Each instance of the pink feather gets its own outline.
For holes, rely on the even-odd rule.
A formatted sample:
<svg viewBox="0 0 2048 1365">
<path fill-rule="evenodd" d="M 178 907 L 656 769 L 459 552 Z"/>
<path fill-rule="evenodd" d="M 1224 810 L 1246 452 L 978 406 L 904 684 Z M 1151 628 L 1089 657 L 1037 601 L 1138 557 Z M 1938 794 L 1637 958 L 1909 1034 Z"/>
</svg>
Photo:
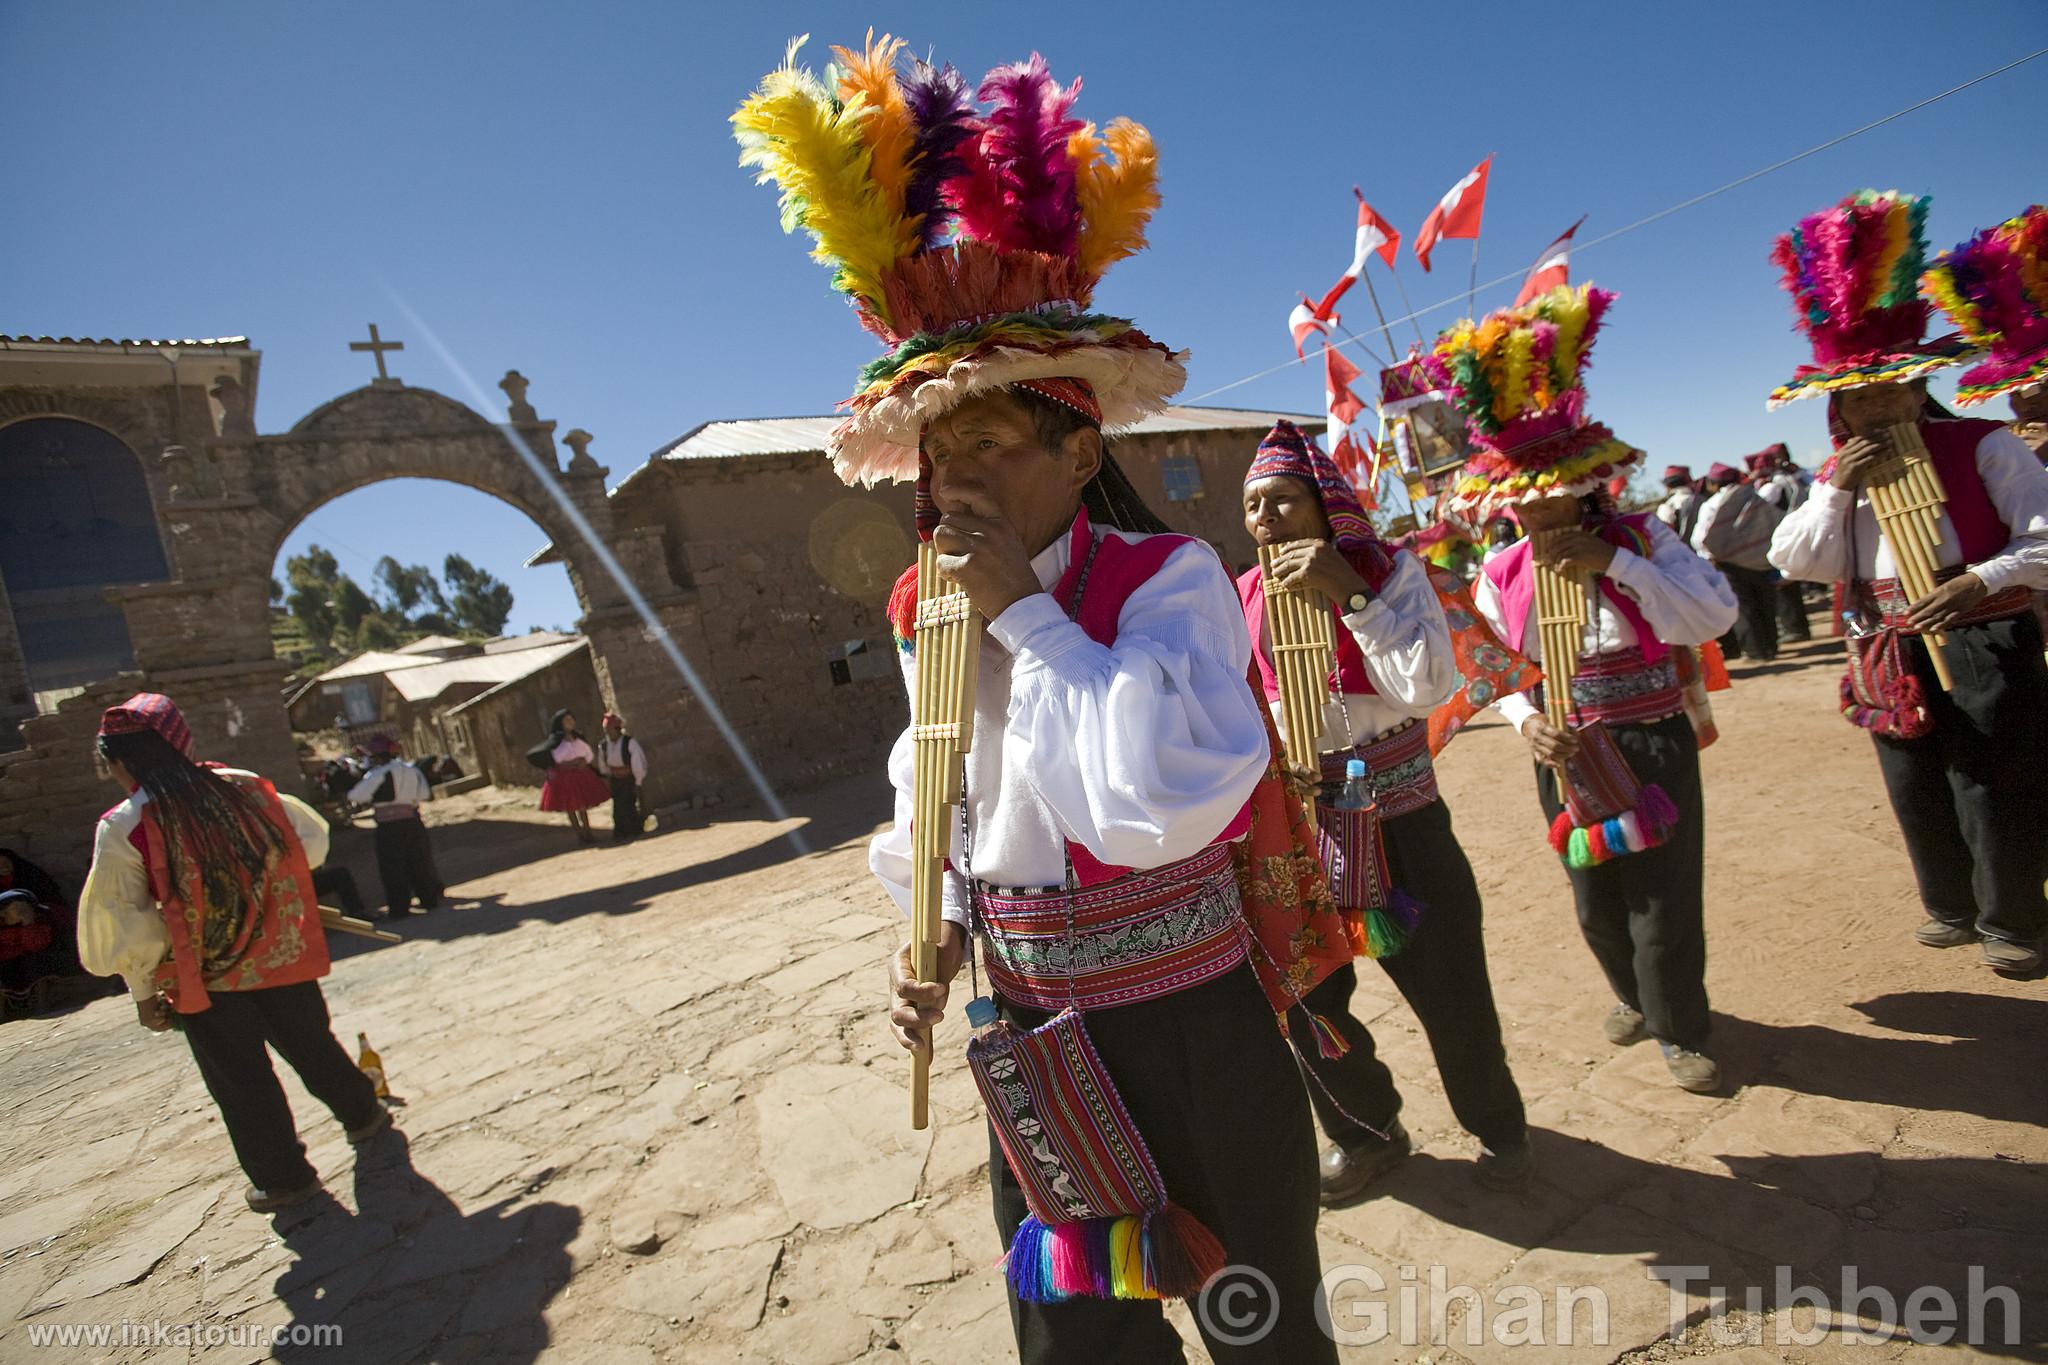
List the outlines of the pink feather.
<svg viewBox="0 0 2048 1365">
<path fill-rule="evenodd" d="M 1053 80 L 1043 58 L 1035 52 L 1027 62 L 997 68 L 984 79 L 977 96 L 990 104 L 979 137 L 962 146 L 966 173 L 952 184 L 952 193 L 963 232 L 1004 250 L 1029 250 L 1070 257 L 1077 252 L 1080 217 L 1068 140 L 1083 125 L 1069 114 L 1081 87 L 1078 80 L 1064 89 Z"/>
</svg>

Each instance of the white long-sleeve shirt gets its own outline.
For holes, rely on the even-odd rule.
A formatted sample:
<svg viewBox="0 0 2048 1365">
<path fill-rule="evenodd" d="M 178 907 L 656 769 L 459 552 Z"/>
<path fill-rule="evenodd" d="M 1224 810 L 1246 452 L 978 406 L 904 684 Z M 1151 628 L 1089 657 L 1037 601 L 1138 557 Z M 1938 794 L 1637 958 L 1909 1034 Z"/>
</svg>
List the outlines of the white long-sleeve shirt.
<svg viewBox="0 0 2048 1365">
<path fill-rule="evenodd" d="M 1781 511 L 1789 513 L 1803 503 L 1808 494 L 1808 481 L 1795 472 L 1779 470 L 1755 484 L 1759 497 Z"/>
<path fill-rule="evenodd" d="M 1860 490 L 1853 494 L 1817 481 L 1807 501 L 1783 520 L 1773 539 L 1768 557 L 1787 577 L 1817 581 L 1895 577 L 1896 571 L 1889 547 L 1883 543 L 1866 494 Z M 2016 585 L 2048 590 L 2048 472 L 2025 443 L 2003 427 L 1986 434 L 1976 449 L 1977 467 L 1992 504 L 2013 535 L 2002 551 L 1972 568 L 1992 594 Z M 1937 557 L 1940 568 L 1963 563 L 1955 528 L 1944 508 L 1939 515 Z M 1857 558 L 1852 570 L 1850 546 L 1853 539 Z"/>
<path fill-rule="evenodd" d="M 1699 500 L 1700 494 L 1689 485 L 1671 491 L 1655 510 L 1656 517 L 1665 525 L 1675 530 L 1680 526 L 1682 518 Z"/>
<path fill-rule="evenodd" d="M 1628 549 L 1616 548 L 1606 577 L 1636 603 L 1657 638 L 1670 645 L 1694 645 L 1719 637 L 1733 625 L 1739 610 L 1734 595 L 1722 574 L 1659 521 L 1645 522 L 1652 545 L 1648 560 Z M 1632 625 L 1604 599 L 1604 592 L 1598 610 L 1590 610 L 1582 639 L 1582 654 L 1613 654 L 1638 645 L 1638 636 Z M 1506 625 L 1501 595 L 1484 573 L 1475 585 L 1475 605 L 1503 640 L 1513 638 Z M 1505 695 L 1494 705 L 1520 731 L 1530 717 L 1541 714 L 1526 692 Z M 1542 662 L 1542 646 L 1533 596 L 1520 648 L 1531 659 Z"/>
<path fill-rule="evenodd" d="M 1124 604 L 1114 644 L 1097 645 L 1047 592 L 1021 599 L 990 624 L 982 640 L 972 746 L 967 757 L 966 799 L 972 835 L 972 875 L 1005 886 L 1057 886 L 1064 882 L 1068 839 L 1107 865 L 1145 869 L 1189 857 L 1210 844 L 1239 813 L 1270 759 L 1265 727 L 1246 679 L 1251 647 L 1234 586 L 1209 547 L 1195 542 L 1178 548 Z M 892 750 L 888 768 L 896 796 L 894 824 L 870 844 L 870 867 L 901 908 L 909 909 L 913 746 L 908 728 Z M 943 895 L 944 918 L 964 924 L 968 918 L 960 834 L 956 827 Z M 1031 561 L 1037 580 L 1049 589 L 1070 564 L 1070 532 Z M 915 663 L 907 653 L 902 660 L 915 714 Z M 1098 530 L 1130 541 L 1137 534 Z"/>
<path fill-rule="evenodd" d="M 1421 559 L 1403 550 L 1394 554 L 1394 571 L 1363 610 L 1339 617 L 1357 644 L 1376 694 L 1346 692 L 1341 710 L 1334 701 L 1326 707 L 1319 751 L 1330 752 L 1369 740 L 1411 719 L 1426 716 L 1456 692 L 1460 678 L 1445 616 Z M 1278 701 L 1271 708 L 1285 735 Z M 1270 641 L 1261 644 L 1270 659 Z"/>
<path fill-rule="evenodd" d="M 392 778 L 391 796 L 376 802 L 381 805 L 419 805 L 431 798 L 431 786 L 414 765 L 400 758 L 393 757 L 372 768 L 348 793 L 348 800 L 356 805 L 371 804 L 386 777 Z"/>
<path fill-rule="evenodd" d="M 122 975 L 136 1001 L 154 997 L 154 972 L 170 949 L 170 941 L 142 856 L 132 837 L 150 796 L 140 789 L 101 819 L 96 830 L 93 862 L 80 896 L 78 919 L 79 957 L 84 968 L 95 975 Z M 280 791 L 279 798 L 312 868 L 324 864 L 329 850 L 329 830 L 325 819 L 303 802 Z M 217 771 L 226 780 L 246 783 L 257 779 L 252 772 L 225 768 Z"/>
</svg>

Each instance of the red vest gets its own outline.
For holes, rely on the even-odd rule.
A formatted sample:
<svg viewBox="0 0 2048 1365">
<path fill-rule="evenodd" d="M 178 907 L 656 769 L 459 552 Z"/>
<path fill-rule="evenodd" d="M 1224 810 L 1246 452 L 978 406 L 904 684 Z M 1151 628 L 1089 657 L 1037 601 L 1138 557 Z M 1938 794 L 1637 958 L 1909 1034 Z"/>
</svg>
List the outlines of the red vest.
<svg viewBox="0 0 2048 1365">
<path fill-rule="evenodd" d="M 1946 495 L 1943 507 L 1958 535 L 1957 550 L 1965 565 L 1974 565 L 2001 553 L 2012 540 L 2010 528 L 2000 517 L 1985 487 L 1977 461 L 1977 446 L 1994 431 L 2003 430 L 2003 423 L 1982 419 L 1921 419 L 1918 426 Z"/>
<path fill-rule="evenodd" d="M 242 928 L 248 940 L 238 962 L 222 976 L 204 978 L 199 945 L 194 940 L 199 920 L 190 907 L 197 877 L 196 870 L 188 870 L 185 887 L 172 888 L 161 827 L 148 802 L 129 838 L 140 852 L 171 943 L 171 956 L 156 969 L 156 985 L 179 1013 L 197 1013 L 210 1007 L 209 991 L 262 989 L 318 979 L 329 971 L 330 962 L 307 858 L 271 783 L 253 774 L 250 778 L 227 778 L 246 788 L 254 785 L 264 804 L 266 817 L 287 834 L 284 850 L 263 885 L 263 903 L 258 914 Z"/>
<path fill-rule="evenodd" d="M 1535 583 L 1532 561 L 1533 541 L 1526 538 L 1486 561 L 1481 570 L 1500 594 L 1507 645 L 1521 653 L 1534 595 Z M 1635 602 L 1603 575 L 1598 580 L 1605 602 L 1633 627 L 1646 664 L 1655 665 L 1669 653 L 1669 646 L 1657 637 Z M 1602 531 L 1602 538 L 1633 551 L 1648 544 L 1650 514 L 1640 514 L 1609 521 Z M 1554 668 L 1556 661 L 1545 661 L 1546 665 Z"/>
</svg>

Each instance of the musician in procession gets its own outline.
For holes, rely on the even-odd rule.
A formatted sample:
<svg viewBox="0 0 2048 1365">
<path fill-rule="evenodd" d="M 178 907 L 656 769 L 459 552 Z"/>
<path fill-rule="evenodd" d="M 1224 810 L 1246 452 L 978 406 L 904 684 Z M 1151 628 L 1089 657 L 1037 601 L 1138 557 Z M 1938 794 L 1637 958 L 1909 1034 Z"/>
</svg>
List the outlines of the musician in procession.
<svg viewBox="0 0 2048 1365">
<path fill-rule="evenodd" d="M 807 197 L 792 210 L 889 354 L 870 365 L 829 450 L 842 479 L 917 481 L 918 527 L 974 610 L 972 735 L 959 814 L 936 814 L 916 773 L 926 751 L 908 729 L 890 756 L 896 820 L 871 846 L 871 868 L 914 919 L 916 813 L 948 822 L 937 974 L 918 981 L 908 945 L 891 963 L 891 1028 L 913 1054 L 967 1055 L 991 1125 L 991 1181 L 1019 1356 L 1034 1365 L 1182 1361 L 1182 1347 L 1156 1296 L 1193 1297 L 1224 1263 L 1255 1266 L 1272 1288 L 1273 1330 L 1248 1344 L 1208 1338 L 1217 1361 L 1335 1362 L 1335 1345 L 1317 1326 L 1316 1174 L 1309 1104 L 1251 960 L 1232 856 L 1273 759 L 1269 725 L 1247 683 L 1251 649 L 1229 578 L 1208 544 L 1163 532 L 1111 459 L 1103 431 L 1160 409 L 1184 381 L 1184 360 L 1124 321 L 1087 311 L 1105 266 L 1139 249 L 1157 190 L 1151 136 L 1127 120 L 1062 136 L 1063 170 L 1027 193 L 989 150 L 1073 100 L 1037 58 L 989 74 L 978 116 L 957 72 L 899 58 L 900 42 L 840 55 L 838 92 L 793 65 L 771 74 L 734 117 L 746 162 L 783 186 L 827 195 L 839 180 L 811 174 L 814 149 L 785 130 L 834 120 L 833 98 L 859 93 L 913 125 L 861 162 L 881 183 L 861 189 L 907 214 L 882 260 L 837 235 L 850 205 Z M 915 717 L 924 639 L 914 570 L 891 597 Z M 963 1026 L 950 989 L 978 939 L 993 1000 L 976 998 Z M 952 208 L 940 208 L 935 178 L 962 176 Z"/>
<path fill-rule="evenodd" d="M 1420 558 L 1380 542 L 1345 475 L 1293 423 L 1281 420 L 1261 444 L 1247 471 L 1243 493 L 1246 528 L 1261 546 L 1274 546 L 1274 588 L 1315 592 L 1320 608 L 1338 615 L 1335 701 L 1318 704 L 1324 797 L 1316 806 L 1331 886 L 1344 913 L 1361 921 L 1360 939 L 1401 991 L 1426 1031 L 1454 1114 L 1484 1146 L 1474 1176 L 1489 1189 L 1514 1190 L 1526 1186 L 1530 1167 L 1524 1104 L 1507 1062 L 1486 964 L 1480 891 L 1437 788 L 1426 717 L 1457 690 L 1461 680 L 1446 615 Z M 1349 1011 L 1357 970 L 1348 962 L 1308 993 L 1295 1017 L 1297 1031 L 1327 1023 L 1346 1046 L 1334 1059 L 1304 1046 L 1311 1101 L 1330 1144 L 1321 1157 L 1321 1196 L 1326 1206 L 1349 1202 L 1411 1149 L 1398 1117 L 1402 1097 L 1366 1026 Z M 1267 704 L 1282 715 L 1264 578 L 1257 566 L 1237 580 Z M 1332 804 L 1353 757 L 1364 761 L 1371 782 L 1372 812 L 1341 811 Z"/>
<path fill-rule="evenodd" d="M 1750 481 L 1761 499 L 1783 515 L 1794 511 L 1808 499 L 1811 487 L 1810 476 L 1792 461 L 1788 448 L 1782 443 L 1778 443 L 1744 458 Z M 1781 576 L 1777 586 L 1777 618 L 1779 639 L 1784 642 L 1803 643 L 1811 640 L 1811 629 L 1804 596 L 1804 586 L 1799 581 Z"/>
<path fill-rule="evenodd" d="M 1584 413 L 1583 369 L 1612 294 L 1584 285 L 1560 288 L 1476 325 L 1462 322 L 1439 338 L 1427 364 L 1467 420 L 1475 450 L 1449 497 L 1467 514 L 1513 505 L 1531 538 L 1487 562 L 1474 592 L 1475 604 L 1507 645 L 1539 659 L 1546 676 L 1541 692 L 1504 695 L 1497 707 L 1529 744 L 1535 759 L 1539 799 L 1572 886 L 1582 933 L 1618 999 L 1602 1029 L 1616 1046 L 1656 1038 L 1676 1084 L 1703 1093 L 1719 1086 L 1719 1069 L 1709 1055 L 1703 904 L 1704 815 L 1696 736 L 1685 711 L 1672 650 L 1714 640 L 1735 621 L 1737 605 L 1725 578 L 1652 515 L 1620 516 L 1600 485 L 1643 457 Z M 1544 584 L 1547 573 L 1583 622 L 1557 634 L 1569 658 L 1545 642 L 1538 606 L 1558 594 Z"/>
<path fill-rule="evenodd" d="M 193 762 L 191 729 L 170 698 L 145 692 L 104 713 L 97 745 L 109 773 L 129 794 L 99 821 L 91 867 L 79 906 L 80 957 L 88 971 L 125 978 L 143 1028 L 182 1030 L 250 1185 L 244 1197 L 251 1210 L 268 1213 L 304 1202 L 321 1191 L 265 1047 L 289 1062 L 309 1092 L 335 1115 L 353 1145 L 369 1141 L 390 1125 L 372 1085 L 333 1035 L 319 980 L 330 968 L 311 872 L 327 853 L 328 827 L 317 813 L 252 772 Z"/>
<path fill-rule="evenodd" d="M 1983 961 L 1998 971 L 2024 975 L 2039 969 L 2048 915 L 2042 884 L 2048 869 L 2048 674 L 2031 594 L 2048 586 L 2048 473 L 2019 438 L 1998 421 L 1961 419 L 1927 396 L 1926 374 L 1971 358 L 1957 337 L 1923 341 L 1930 308 L 1921 297 L 1926 198 L 1864 192 L 1803 220 L 1774 251 L 1816 359 L 1772 394 L 1772 404 L 1825 393 L 1834 452 L 1808 499 L 1778 530 L 1770 557 L 1789 577 L 1841 583 L 1852 667 L 1843 685 L 1843 714 L 1872 733 L 1880 768 L 1928 915 L 1915 937 L 1932 948 L 1980 942 Z M 1996 316 L 2044 277 L 2048 213 L 2034 226 L 2018 219 L 1945 253 L 1923 285 L 1973 337 L 1994 328 L 2008 338 L 2034 337 L 2032 354 L 2007 349 L 1962 374 L 1958 403 L 1983 402 L 2048 367 L 2048 296 L 2030 299 L 2033 320 Z M 1871 490 L 1903 486 L 1901 451 L 1923 449 L 1941 495 L 1918 533 L 1881 526 Z M 1926 559 L 1930 527 L 1933 592 L 1918 597 L 1901 586 L 1912 560 Z M 1916 542 L 1901 557 L 1900 534 Z"/>
<path fill-rule="evenodd" d="M 1738 602 L 1738 617 L 1734 632 L 1720 641 L 1728 659 L 1746 657 L 1761 662 L 1772 662 L 1777 656 L 1780 578 L 1768 561 L 1768 547 L 1783 513 L 1759 494 L 1733 466 L 1718 462 L 1707 472 L 1711 493 L 1700 510 L 1690 544 L 1713 563 L 1727 581 Z"/>
</svg>

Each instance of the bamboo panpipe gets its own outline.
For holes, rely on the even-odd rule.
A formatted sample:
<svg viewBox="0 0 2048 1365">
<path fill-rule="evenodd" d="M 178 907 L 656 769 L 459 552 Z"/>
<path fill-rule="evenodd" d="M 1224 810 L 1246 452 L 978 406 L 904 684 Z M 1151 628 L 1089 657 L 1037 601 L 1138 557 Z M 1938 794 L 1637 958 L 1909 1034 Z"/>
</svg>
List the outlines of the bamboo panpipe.
<svg viewBox="0 0 2048 1365">
<path fill-rule="evenodd" d="M 1547 568 L 1541 559 L 1549 539 L 1573 529 L 1538 530 L 1532 534 L 1533 569 L 1544 682 L 1545 719 L 1559 730 L 1567 728 L 1570 709 L 1570 686 L 1583 645 L 1583 633 L 1587 618 L 1588 577 Z"/>
<path fill-rule="evenodd" d="M 328 930 L 343 932 L 384 942 L 403 942 L 402 936 L 396 933 L 380 929 L 368 921 L 348 916 L 336 908 L 321 906 L 319 910 L 323 927 Z"/>
<path fill-rule="evenodd" d="M 962 795 L 962 756 L 970 749 L 982 629 L 968 596 L 938 572 L 938 551 L 927 541 L 918 545 L 918 598 L 915 625 L 916 698 L 912 732 L 914 758 L 912 840 L 911 964 L 916 981 L 936 980 L 944 867 Z M 928 1127 L 929 1053 L 912 1055 L 911 1120 L 914 1130 Z"/>
<path fill-rule="evenodd" d="M 1883 429 L 1882 438 L 1895 457 L 1866 481 L 1866 491 L 1882 537 L 1890 551 L 1896 578 L 1908 602 L 1918 602 L 1934 591 L 1937 583 L 1940 511 L 1946 494 L 1917 426 L 1909 423 Z M 1930 658 L 1943 689 L 1953 689 L 1953 678 L 1943 654 L 1946 636 L 1931 633 L 1925 637 Z"/>
<path fill-rule="evenodd" d="M 1275 588 L 1272 580 L 1275 546 L 1258 546 L 1262 589 L 1265 594 L 1267 631 L 1279 686 L 1284 757 L 1290 769 L 1316 776 L 1320 774 L 1319 740 L 1322 734 L 1330 691 L 1329 677 L 1335 654 L 1334 614 L 1323 595 L 1309 590 Z"/>
</svg>

